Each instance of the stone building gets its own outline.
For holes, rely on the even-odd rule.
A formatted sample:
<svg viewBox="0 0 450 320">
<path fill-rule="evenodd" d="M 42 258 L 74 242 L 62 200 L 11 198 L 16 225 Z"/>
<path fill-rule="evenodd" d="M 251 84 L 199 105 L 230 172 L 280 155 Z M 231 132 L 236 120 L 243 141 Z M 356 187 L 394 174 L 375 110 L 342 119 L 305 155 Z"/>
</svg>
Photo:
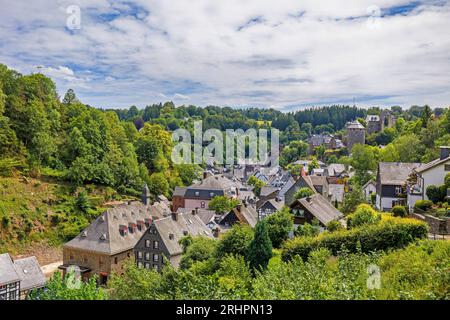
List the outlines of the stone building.
<svg viewBox="0 0 450 320">
<path fill-rule="evenodd" d="M 355 144 L 365 144 L 365 134 L 366 130 L 364 126 L 360 123 L 357 121 L 353 121 L 355 122 L 351 122 L 347 123 L 346 129 L 347 133 L 347 147 L 350 153 Z"/>
<path fill-rule="evenodd" d="M 387 109 L 382 111 L 380 115 L 368 115 L 366 118 L 367 128 L 367 132 L 369 135 L 371 134 L 380 132 L 386 129 L 386 128 L 390 128 L 394 126 L 396 120 L 394 115 Z"/>
<path fill-rule="evenodd" d="M 81 273 L 82 278 L 86 280 L 92 275 L 99 275 L 99 284 L 106 284 L 108 278 L 112 272 L 121 272 L 123 267 L 123 262 L 132 256 L 134 247 L 138 241 L 155 219 L 162 218 L 160 211 L 154 205 L 150 205 L 150 195 L 146 186 L 143 193 L 142 202 L 136 201 L 124 203 L 108 209 L 77 236 L 63 246 L 63 264 L 59 268 L 65 272 L 72 267 Z"/>
<path fill-rule="evenodd" d="M 189 236 L 201 236 L 213 238 L 213 231 L 210 230 L 201 219 L 196 210 L 183 213 L 173 212 L 171 216 L 156 220 L 151 224 L 147 230 L 142 233 L 140 239 L 136 243 L 134 247 L 134 254 L 136 263 L 138 267 L 160 271 L 165 259 L 174 267 L 178 267 L 183 253 L 183 249 L 179 242 L 184 237 Z"/>
</svg>

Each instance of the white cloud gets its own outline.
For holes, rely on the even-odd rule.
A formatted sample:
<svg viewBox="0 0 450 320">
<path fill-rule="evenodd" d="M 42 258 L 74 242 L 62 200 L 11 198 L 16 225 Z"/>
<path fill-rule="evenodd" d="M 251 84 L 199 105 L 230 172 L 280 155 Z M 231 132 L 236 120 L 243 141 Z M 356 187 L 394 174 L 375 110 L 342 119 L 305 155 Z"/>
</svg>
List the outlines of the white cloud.
<svg viewBox="0 0 450 320">
<path fill-rule="evenodd" d="M 428 2 L 402 15 L 386 16 L 379 20 L 379 28 L 374 29 L 367 26 L 367 8 L 374 4 L 384 10 L 396 6 L 410 5 L 411 1 L 399 0 L 300 1 L 292 0 L 280 0 L 275 4 L 270 0 L 227 1 L 192 0 L 150 1 L 138 0 L 132 4 L 127 1 L 60 0 L 56 2 L 40 0 L 35 2 L 17 1 L 2 5 L 0 16 L 0 61 L 25 72 L 32 71 L 35 65 L 46 65 L 45 73 L 54 78 L 62 91 L 73 85 L 84 102 L 101 107 L 137 105 L 141 106 L 171 98 L 177 103 L 229 105 L 288 106 L 351 102 L 353 98 L 365 105 L 386 105 L 399 104 L 403 106 L 428 103 L 434 106 L 448 106 L 450 99 L 450 3 L 436 7 Z M 82 15 L 81 29 L 70 33 L 65 27 L 67 17 L 64 8 L 71 4 L 80 4 Z M 75 72 L 67 66 L 77 66 Z"/>
</svg>

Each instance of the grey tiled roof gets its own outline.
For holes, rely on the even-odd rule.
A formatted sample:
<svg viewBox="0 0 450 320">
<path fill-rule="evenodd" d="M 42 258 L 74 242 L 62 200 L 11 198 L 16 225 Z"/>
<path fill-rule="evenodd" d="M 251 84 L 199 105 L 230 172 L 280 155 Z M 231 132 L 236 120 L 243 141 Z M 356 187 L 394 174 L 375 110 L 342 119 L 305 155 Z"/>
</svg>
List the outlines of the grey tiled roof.
<svg viewBox="0 0 450 320">
<path fill-rule="evenodd" d="M 134 233 L 128 232 L 124 237 L 119 233 L 120 226 L 125 226 L 128 228 L 130 223 L 137 223 L 138 220 L 145 222 L 145 219 L 152 219 L 154 211 L 140 202 L 133 202 L 130 204 L 126 203 L 107 210 L 76 237 L 64 245 L 64 247 L 72 248 L 89 251 L 102 253 L 111 255 L 132 249 L 145 231 L 145 227 L 140 231 L 136 229 Z"/>
<path fill-rule="evenodd" d="M 213 236 L 211 230 L 206 226 L 198 215 L 193 215 L 190 213 L 178 213 L 178 217 L 176 221 L 172 218 L 172 216 L 154 221 L 154 224 L 165 245 L 171 256 L 181 254 L 183 251 L 181 245 L 179 244 L 179 240 L 186 236 L 185 232 L 192 236 L 202 236 L 212 238 Z M 173 237 L 169 236 L 173 234 Z"/>
<path fill-rule="evenodd" d="M 336 176 L 340 174 L 345 171 L 345 167 L 343 164 L 333 163 L 328 166 L 328 172 L 329 176 Z"/>
<path fill-rule="evenodd" d="M 414 169 L 418 168 L 422 164 L 418 163 L 413 163 L 391 162 L 380 162 L 378 168 L 378 173 L 380 177 L 380 183 L 383 185 L 403 185 L 406 181 Z"/>
<path fill-rule="evenodd" d="M 438 158 L 426 164 L 424 164 L 414 170 L 415 172 L 420 173 L 424 172 L 440 164 L 446 163 L 446 162 L 450 160 L 450 157 L 446 157 L 448 158 L 442 159 Z"/>
<path fill-rule="evenodd" d="M 29 290 L 35 288 L 40 288 L 44 286 L 46 282 L 46 279 L 36 258 L 36 257 L 32 256 L 27 258 L 16 260 L 14 262 L 15 267 L 21 281 L 20 286 L 21 290 Z"/>
<path fill-rule="evenodd" d="M 326 225 L 330 222 L 334 220 L 338 220 L 344 216 L 341 212 L 336 209 L 326 198 L 319 194 L 316 194 L 310 197 L 296 200 L 301 203 L 305 209 L 318 219 L 322 224 Z"/>
<path fill-rule="evenodd" d="M 265 197 L 273 193 L 278 191 L 279 189 L 279 188 L 267 186 L 262 186 L 264 187 L 261 187 L 260 195 L 261 197 Z"/>
<path fill-rule="evenodd" d="M 328 192 L 331 197 L 331 201 L 333 204 L 336 199 L 338 203 L 342 203 L 343 202 L 344 194 L 344 185 L 340 184 L 329 184 L 329 187 Z"/>
<path fill-rule="evenodd" d="M 15 269 L 14 264 L 9 254 L 5 253 L 6 254 L 0 254 L 0 285 L 18 281 L 20 280 L 19 276 Z"/>
</svg>

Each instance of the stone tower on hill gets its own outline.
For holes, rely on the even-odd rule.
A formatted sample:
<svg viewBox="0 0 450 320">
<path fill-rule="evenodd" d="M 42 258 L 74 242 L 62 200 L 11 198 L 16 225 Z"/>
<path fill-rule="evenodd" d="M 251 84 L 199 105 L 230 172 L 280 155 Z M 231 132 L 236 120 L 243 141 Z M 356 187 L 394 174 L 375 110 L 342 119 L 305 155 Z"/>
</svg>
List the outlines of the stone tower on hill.
<svg viewBox="0 0 450 320">
<path fill-rule="evenodd" d="M 355 122 L 351 122 L 347 123 L 346 127 L 347 133 L 347 146 L 350 154 L 354 145 L 359 143 L 360 144 L 365 144 L 365 134 L 366 130 L 364 126 L 360 123 L 357 121 L 353 121 Z"/>
</svg>

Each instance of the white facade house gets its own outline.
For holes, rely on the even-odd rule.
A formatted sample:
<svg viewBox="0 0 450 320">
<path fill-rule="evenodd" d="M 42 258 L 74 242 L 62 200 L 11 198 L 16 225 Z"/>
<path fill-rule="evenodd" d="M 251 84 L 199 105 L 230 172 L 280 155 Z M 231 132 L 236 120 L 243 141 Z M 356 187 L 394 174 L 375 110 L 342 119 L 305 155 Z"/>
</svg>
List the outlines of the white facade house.
<svg viewBox="0 0 450 320">
<path fill-rule="evenodd" d="M 371 180 L 367 182 L 362 188 L 364 195 L 364 196 L 367 201 L 371 201 L 371 195 L 376 193 L 376 183 L 372 180 Z"/>
<path fill-rule="evenodd" d="M 443 185 L 445 177 L 450 171 L 450 147 L 441 147 L 440 158 L 423 165 L 413 170 L 413 174 L 415 174 L 416 182 L 417 183 L 408 185 L 407 192 L 407 202 L 409 210 L 412 211 L 417 200 L 429 200 L 426 194 L 427 188 L 432 185 L 437 186 Z"/>
</svg>

